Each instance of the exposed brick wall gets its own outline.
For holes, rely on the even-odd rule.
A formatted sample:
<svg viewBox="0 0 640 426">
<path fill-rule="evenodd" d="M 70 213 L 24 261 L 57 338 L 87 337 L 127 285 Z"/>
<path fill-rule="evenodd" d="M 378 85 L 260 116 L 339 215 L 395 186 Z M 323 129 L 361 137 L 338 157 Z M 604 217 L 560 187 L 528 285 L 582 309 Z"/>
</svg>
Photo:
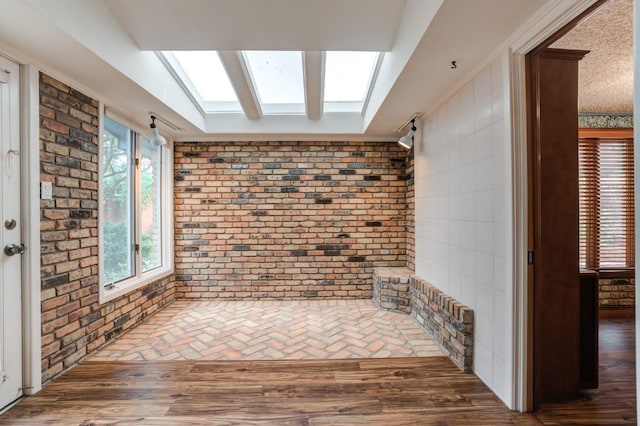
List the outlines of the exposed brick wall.
<svg viewBox="0 0 640 426">
<path fill-rule="evenodd" d="M 635 307 L 635 278 L 599 278 L 599 306 L 602 308 L 631 308 Z"/>
<path fill-rule="evenodd" d="M 470 308 L 443 292 L 426 281 L 421 279 L 414 275 L 410 280 L 411 301 L 412 305 L 411 314 L 435 342 L 439 344 L 452 361 L 463 371 L 471 371 L 473 366 L 474 316 L 474 311 Z"/>
<path fill-rule="evenodd" d="M 415 271 L 415 195 L 414 172 L 414 151 L 412 148 L 408 153 L 406 159 L 406 267 L 412 271 Z"/>
<path fill-rule="evenodd" d="M 177 142 L 175 149 L 176 296 L 189 298 L 272 299 L 347 298 L 371 298 L 372 266 L 404 266 L 406 262 L 405 206 L 406 202 L 405 151 L 395 143 L 328 142 Z"/>
<path fill-rule="evenodd" d="M 98 301 L 98 101 L 89 97 L 46 75 L 40 74 L 40 180 L 53 183 L 53 200 L 41 200 L 41 299 L 43 383 L 47 382 L 114 337 L 138 323 L 146 316 L 173 300 L 174 288 L 171 277 L 152 284 L 102 305 Z"/>
</svg>

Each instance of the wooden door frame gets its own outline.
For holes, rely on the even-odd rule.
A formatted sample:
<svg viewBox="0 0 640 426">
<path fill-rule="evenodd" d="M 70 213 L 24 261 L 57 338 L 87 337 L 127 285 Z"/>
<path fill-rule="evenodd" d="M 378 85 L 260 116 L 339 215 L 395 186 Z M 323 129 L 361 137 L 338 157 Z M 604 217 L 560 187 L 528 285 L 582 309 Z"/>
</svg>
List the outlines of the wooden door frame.
<svg viewBox="0 0 640 426">
<path fill-rule="evenodd" d="M 529 224 L 528 253 L 533 255 L 528 265 L 533 307 L 533 409 L 538 409 L 542 403 L 577 398 L 580 381 L 580 304 L 578 232 L 579 225 L 578 156 L 578 63 L 589 51 L 548 48 L 543 42 L 542 48 L 537 48 L 527 55 L 527 70 L 529 109 L 528 128 L 529 186 Z"/>
<path fill-rule="evenodd" d="M 532 216 L 530 210 L 532 193 L 531 184 L 530 156 L 528 144 L 529 132 L 526 69 L 525 58 L 528 53 L 540 46 L 549 44 L 558 39 L 553 37 L 561 30 L 570 25 L 575 26 L 607 0 L 564 0 L 542 10 L 532 18 L 531 25 L 522 33 L 509 42 L 510 123 L 512 144 L 512 167 L 513 249 L 512 277 L 513 281 L 513 345 L 512 349 L 513 361 L 513 377 L 512 408 L 524 412 L 533 410 L 533 279 L 527 260 L 527 254 L 532 235 Z"/>
</svg>

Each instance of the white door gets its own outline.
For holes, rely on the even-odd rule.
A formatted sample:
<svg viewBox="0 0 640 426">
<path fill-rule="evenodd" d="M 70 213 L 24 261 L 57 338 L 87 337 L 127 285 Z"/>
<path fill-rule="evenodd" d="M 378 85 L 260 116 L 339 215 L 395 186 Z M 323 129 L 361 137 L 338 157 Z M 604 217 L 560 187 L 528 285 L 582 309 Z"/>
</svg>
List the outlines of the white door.
<svg viewBox="0 0 640 426">
<path fill-rule="evenodd" d="M 24 247 L 21 243 L 20 151 L 19 118 L 19 69 L 17 64 L 0 57 L 0 188 L 1 192 L 0 207 L 0 246 L 2 250 L 0 254 L 0 409 L 11 403 L 22 395 L 22 289 L 22 254 Z"/>
</svg>

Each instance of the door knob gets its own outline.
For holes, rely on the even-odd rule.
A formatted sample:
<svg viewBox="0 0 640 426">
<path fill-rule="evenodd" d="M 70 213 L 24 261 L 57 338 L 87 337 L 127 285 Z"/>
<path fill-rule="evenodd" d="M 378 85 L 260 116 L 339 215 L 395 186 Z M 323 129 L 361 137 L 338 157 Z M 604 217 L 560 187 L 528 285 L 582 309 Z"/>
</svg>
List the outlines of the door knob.
<svg viewBox="0 0 640 426">
<path fill-rule="evenodd" d="M 25 246 L 22 244 L 7 244 L 4 249 L 4 253 L 9 256 L 12 256 L 18 254 L 23 254 L 25 251 Z"/>
</svg>

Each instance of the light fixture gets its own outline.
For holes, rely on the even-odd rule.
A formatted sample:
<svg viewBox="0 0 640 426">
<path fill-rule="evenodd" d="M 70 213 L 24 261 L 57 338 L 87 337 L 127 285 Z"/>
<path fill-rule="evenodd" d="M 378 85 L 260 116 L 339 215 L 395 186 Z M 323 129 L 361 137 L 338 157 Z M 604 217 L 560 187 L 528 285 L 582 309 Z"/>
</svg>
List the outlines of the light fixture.
<svg viewBox="0 0 640 426">
<path fill-rule="evenodd" d="M 150 127 L 152 130 L 152 136 L 150 140 L 153 145 L 158 146 L 163 146 L 167 144 L 167 142 L 165 138 L 161 135 L 159 133 L 156 127 L 155 120 L 156 120 L 156 116 L 155 115 L 151 115 L 150 117 L 152 121 L 150 125 Z"/>
<path fill-rule="evenodd" d="M 413 144 L 413 137 L 417 129 L 415 125 L 415 118 L 414 118 L 409 122 L 411 122 L 411 126 L 412 126 L 409 132 L 403 136 L 398 140 L 398 143 L 405 148 L 409 149 L 412 148 Z"/>
</svg>

